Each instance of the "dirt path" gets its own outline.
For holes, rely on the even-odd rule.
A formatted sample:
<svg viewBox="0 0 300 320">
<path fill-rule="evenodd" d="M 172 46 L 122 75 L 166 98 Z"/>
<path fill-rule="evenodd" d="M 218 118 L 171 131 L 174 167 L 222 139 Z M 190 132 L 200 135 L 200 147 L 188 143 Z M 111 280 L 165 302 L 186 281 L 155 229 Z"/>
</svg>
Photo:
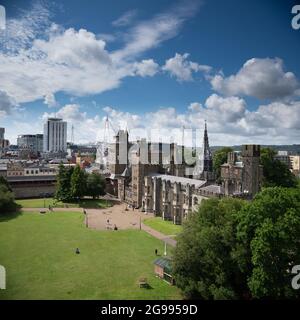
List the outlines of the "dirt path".
<svg viewBox="0 0 300 320">
<path fill-rule="evenodd" d="M 151 235 L 156 238 L 165 242 L 170 245 L 174 247 L 176 247 L 177 241 L 171 237 L 161 233 L 156 230 L 155 230 L 150 227 L 146 225 L 142 224 L 142 230 L 143 230 Z"/>
</svg>

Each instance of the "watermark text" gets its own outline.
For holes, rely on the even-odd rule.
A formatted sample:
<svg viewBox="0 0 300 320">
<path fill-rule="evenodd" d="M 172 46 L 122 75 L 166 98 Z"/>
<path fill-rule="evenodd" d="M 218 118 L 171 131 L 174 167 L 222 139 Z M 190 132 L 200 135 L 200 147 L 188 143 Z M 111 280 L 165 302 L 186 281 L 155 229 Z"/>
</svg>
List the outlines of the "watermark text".
<svg viewBox="0 0 300 320">
<path fill-rule="evenodd" d="M 5 7 L 1 5 L 0 6 L 0 30 L 5 30 L 6 28 L 6 14 Z"/>
<path fill-rule="evenodd" d="M 293 6 L 292 10 L 292 14 L 296 15 L 292 18 L 291 24 L 293 29 L 295 30 L 299 30 L 300 28 L 300 5 L 296 5 L 294 6 Z"/>
</svg>

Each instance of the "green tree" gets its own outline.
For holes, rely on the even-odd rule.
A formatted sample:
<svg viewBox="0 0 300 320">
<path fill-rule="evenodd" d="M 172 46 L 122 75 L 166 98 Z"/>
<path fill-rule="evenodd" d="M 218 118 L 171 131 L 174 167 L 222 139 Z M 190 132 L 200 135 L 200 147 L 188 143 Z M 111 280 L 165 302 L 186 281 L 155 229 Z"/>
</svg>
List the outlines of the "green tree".
<svg viewBox="0 0 300 320">
<path fill-rule="evenodd" d="M 77 165 L 74 170 L 71 177 L 71 197 L 74 198 L 72 199 L 81 198 L 85 195 L 86 191 L 86 176 L 85 172 L 81 169 L 79 165 Z"/>
<path fill-rule="evenodd" d="M 18 208 L 17 204 L 15 202 L 14 194 L 11 190 L 5 178 L 1 177 L 0 178 L 0 214 L 4 214 L 10 212 L 15 212 Z"/>
<path fill-rule="evenodd" d="M 214 170 L 217 182 L 220 182 L 221 174 L 221 165 L 227 162 L 227 159 L 228 153 L 233 151 L 233 149 L 229 147 L 223 147 L 215 152 L 213 156 L 213 170 Z"/>
<path fill-rule="evenodd" d="M 296 177 L 293 174 L 289 169 L 287 165 L 279 160 L 275 159 L 276 151 L 270 148 L 261 148 L 261 154 L 260 161 L 263 168 L 263 174 L 264 178 L 263 185 L 266 187 L 273 187 L 277 186 L 288 187 L 296 187 L 297 183 Z"/>
<path fill-rule="evenodd" d="M 174 255 L 174 274 L 177 284 L 189 298 L 216 299 L 270 298 L 274 299 L 293 298 L 300 298 L 300 290 L 294 290 L 291 286 L 292 277 L 291 270 L 293 266 L 300 264 L 300 193 L 298 188 L 269 187 L 257 194 L 253 201 L 248 202 L 231 198 L 206 200 L 202 203 L 197 212 L 193 213 L 184 226 L 183 231 L 178 240 Z"/>
<path fill-rule="evenodd" d="M 239 223 L 237 229 L 237 235 L 243 249 L 240 260 L 240 269 L 247 274 L 249 287 L 253 296 L 257 298 L 295 298 L 300 296 L 300 292 L 292 289 L 291 284 L 292 275 L 290 273 L 292 267 L 297 264 L 300 264 L 300 248 L 299 244 L 300 234 L 300 193 L 298 189 L 276 188 L 267 188 L 257 195 L 255 199 L 241 210 L 238 215 Z"/>
<path fill-rule="evenodd" d="M 0 185 L 5 185 L 8 190 L 12 192 L 12 190 L 8 182 L 5 178 L 6 177 L 0 176 Z"/>
<path fill-rule="evenodd" d="M 248 291 L 246 279 L 239 269 L 238 264 L 236 231 L 237 222 L 236 217 L 237 213 L 244 205 L 244 201 L 237 199 L 227 198 L 221 200 L 215 199 L 204 200 L 198 210 L 198 211 L 191 215 L 189 219 L 183 226 L 183 232 L 179 235 L 174 255 L 174 274 L 176 281 L 178 287 L 182 289 L 185 294 L 188 298 L 219 299 L 235 299 L 243 297 Z"/>
<path fill-rule="evenodd" d="M 93 199 L 97 197 L 105 194 L 105 181 L 101 175 L 96 173 L 92 173 L 87 175 L 86 186 L 86 195 L 89 196 L 93 197 Z"/>
<path fill-rule="evenodd" d="M 57 177 L 57 184 L 55 197 L 57 200 L 64 201 L 69 201 L 72 199 L 71 188 L 71 177 L 74 171 L 73 167 L 66 168 L 63 164 L 59 164 L 59 171 Z"/>
</svg>

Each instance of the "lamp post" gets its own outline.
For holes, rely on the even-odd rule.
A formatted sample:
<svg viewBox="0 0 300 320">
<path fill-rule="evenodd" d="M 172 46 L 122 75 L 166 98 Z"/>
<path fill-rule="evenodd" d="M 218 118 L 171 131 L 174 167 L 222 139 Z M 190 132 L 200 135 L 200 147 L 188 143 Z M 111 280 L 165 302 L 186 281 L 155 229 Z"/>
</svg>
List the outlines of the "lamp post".
<svg viewBox="0 0 300 320">
<path fill-rule="evenodd" d="M 167 256 L 167 243 L 165 240 L 164 245 L 164 256 Z"/>
</svg>

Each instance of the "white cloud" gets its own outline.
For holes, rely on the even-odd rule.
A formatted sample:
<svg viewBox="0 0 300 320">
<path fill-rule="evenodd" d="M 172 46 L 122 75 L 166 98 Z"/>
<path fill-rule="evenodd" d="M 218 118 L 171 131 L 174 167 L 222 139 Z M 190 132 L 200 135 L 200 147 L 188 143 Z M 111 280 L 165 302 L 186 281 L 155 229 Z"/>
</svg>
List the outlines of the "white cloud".
<svg viewBox="0 0 300 320">
<path fill-rule="evenodd" d="M 43 115 L 43 120 L 47 119 L 49 117 L 56 117 L 64 119 L 64 120 L 73 122 L 74 121 L 83 121 L 86 117 L 86 113 L 84 112 L 80 112 L 80 106 L 77 104 L 67 104 L 55 113 L 46 113 L 46 111 Z"/>
<path fill-rule="evenodd" d="M 142 117 L 139 116 L 139 115 L 121 111 L 111 107 L 108 106 L 103 108 L 103 110 L 107 115 L 107 116 L 113 120 L 113 122 L 114 130 L 123 129 L 132 129 L 138 127 L 143 127 Z"/>
<path fill-rule="evenodd" d="M 267 58 L 263 59 L 253 58 L 246 62 L 237 74 L 225 77 L 221 74 L 215 76 L 211 79 L 211 83 L 214 90 L 227 95 L 243 95 L 252 96 L 261 99 L 280 99 L 294 95 L 299 87 L 299 83 L 295 76 L 292 72 L 285 72 L 282 60 L 277 58 L 273 59 Z"/>
<path fill-rule="evenodd" d="M 71 29 L 64 31 L 50 34 L 49 40 L 36 39 L 30 49 L 21 51 L 18 55 L 10 55 L 0 54 L 0 86 L 11 95 L 19 102 L 28 102 L 43 98 L 47 95 L 52 94 L 59 91 L 63 91 L 70 94 L 79 95 L 98 93 L 117 87 L 124 76 L 126 76 L 122 68 L 117 69 L 111 63 L 109 55 L 105 49 L 105 42 L 97 39 L 94 34 L 82 29 L 78 31 Z"/>
<path fill-rule="evenodd" d="M 17 105 L 13 98 L 8 95 L 5 91 L 0 90 L 0 118 L 4 117 L 11 114 L 15 109 L 17 106 Z"/>
<path fill-rule="evenodd" d="M 244 100 L 240 98 L 236 97 L 230 97 L 224 98 L 216 94 L 213 94 L 206 100 L 205 104 L 207 108 L 207 112 L 213 112 L 215 117 L 219 117 L 225 121 L 230 123 L 235 122 L 240 119 L 245 115 L 246 109 L 246 104 Z"/>
<path fill-rule="evenodd" d="M 46 94 L 44 98 L 44 104 L 48 105 L 50 107 L 55 107 L 57 106 L 57 102 L 55 98 L 55 95 L 51 93 L 47 94 Z"/>
<path fill-rule="evenodd" d="M 160 43 L 176 35 L 184 21 L 195 13 L 196 4 L 190 4 L 185 7 L 177 7 L 166 13 L 158 15 L 148 21 L 140 22 L 128 32 L 124 47 L 114 52 L 109 52 L 106 48 L 106 42 L 93 33 L 83 29 L 77 30 L 70 28 L 66 30 L 61 26 L 51 23 L 50 19 L 51 15 L 48 10 L 39 4 L 37 8 L 27 11 L 17 20 L 11 22 L 12 26 L 17 24 L 16 30 L 20 31 L 19 38 L 14 42 L 12 31 L 2 35 L 4 45 L 0 46 L 0 87 L 19 103 L 24 103 L 42 99 L 51 106 L 55 104 L 53 98 L 55 93 L 62 92 L 75 96 L 80 96 L 92 94 L 98 94 L 118 87 L 126 76 L 153 76 L 158 72 L 159 66 L 153 59 L 136 60 L 136 55 L 140 54 L 147 50 L 155 47 Z M 32 18 L 33 14 L 38 16 L 39 11 L 45 20 L 42 24 L 39 18 Z"/>
<path fill-rule="evenodd" d="M 35 40 L 31 49 L 22 51 L 19 55 L 5 55 L 0 53 L 0 86 L 11 95 L 20 103 L 32 101 L 46 97 L 50 97 L 55 93 L 61 91 L 77 96 L 91 94 L 95 94 L 110 90 L 119 86 L 122 79 L 128 76 L 152 76 L 157 72 L 158 66 L 152 59 L 131 63 L 116 63 L 112 62 L 110 55 L 105 48 L 105 41 L 96 38 L 94 34 L 83 29 L 77 31 L 73 29 L 69 29 L 61 32 L 51 34 L 49 40 Z"/>
<path fill-rule="evenodd" d="M 122 111 L 109 107 L 104 109 L 119 129 L 129 128 L 131 139 L 147 137 L 151 136 L 151 129 L 153 133 L 154 141 L 163 141 L 170 142 L 172 139 L 180 144 L 182 136 L 182 128 L 188 129 L 191 128 L 201 130 L 197 134 L 198 143 L 202 143 L 202 132 L 205 119 L 208 123 L 210 141 L 212 145 L 230 145 L 248 143 L 273 144 L 284 144 L 299 143 L 300 129 L 300 101 L 296 101 L 289 103 L 273 103 L 266 105 L 262 105 L 255 111 L 250 111 L 247 107 L 246 103 L 243 99 L 236 97 L 222 97 L 214 94 L 206 99 L 204 106 L 197 102 L 191 103 L 185 112 L 178 112 L 175 108 L 169 107 L 146 113 L 141 116 Z M 190 135 L 188 138 L 190 144 L 192 139 Z"/>
<path fill-rule="evenodd" d="M 144 77 L 149 76 L 153 76 L 157 73 L 159 69 L 159 65 L 152 59 L 149 59 L 145 60 L 140 61 L 142 62 L 135 63 L 136 70 L 135 74 Z"/>
<path fill-rule="evenodd" d="M 176 53 L 174 57 L 167 60 L 166 60 L 165 64 L 162 69 L 165 71 L 169 72 L 171 76 L 175 77 L 178 81 L 192 81 L 193 79 L 193 73 L 196 72 L 209 72 L 212 68 L 206 65 L 201 65 L 195 62 L 190 61 L 188 60 L 189 54 L 187 53 L 183 54 L 183 55 Z"/>
<path fill-rule="evenodd" d="M 137 14 L 137 10 L 129 10 L 123 14 L 117 19 L 112 22 L 112 25 L 116 27 L 122 27 L 130 25 Z"/>
<path fill-rule="evenodd" d="M 202 104 L 198 102 L 193 102 L 184 110 L 180 112 L 172 107 L 163 107 L 153 111 L 142 114 L 126 112 L 112 107 L 102 108 L 111 121 L 109 136 L 110 141 L 114 135 L 112 128 L 116 131 L 120 129 L 128 129 L 130 133 L 130 139 L 134 140 L 145 137 L 155 142 L 160 140 L 166 142 L 174 141 L 181 144 L 182 128 L 199 130 L 196 134 L 196 141 L 201 147 L 204 123 L 207 119 L 210 145 L 230 145 L 248 143 L 273 144 L 286 144 L 299 143 L 300 129 L 300 100 L 288 103 L 276 102 L 260 106 L 254 111 L 249 110 L 244 100 L 237 97 L 223 97 L 213 94 Z M 62 118 L 68 122 L 68 136 L 70 140 L 72 124 L 74 125 L 75 141 L 79 143 L 95 142 L 103 139 L 105 117 L 101 118 L 99 115 L 89 116 L 79 104 L 70 104 L 64 106 L 56 112 L 44 113 L 42 118 L 31 124 L 26 121 L 15 121 L 13 127 L 18 127 L 18 131 L 24 133 L 41 132 L 43 120 L 49 117 L 57 116 Z M 192 135 L 190 131 L 185 131 L 185 144 L 192 144 Z M 8 127 L 8 135 L 10 139 L 15 138 L 15 133 Z"/>
<path fill-rule="evenodd" d="M 51 24 L 50 17 L 51 19 L 51 14 L 45 2 L 40 1 L 36 0 L 37 1 L 32 2 L 31 7 L 27 10 L 18 11 L 19 15 L 15 18 L 11 18 L 7 14 L 6 21 L 6 29 L 0 32 L 1 41 L 0 43 L 0 47 L 4 52 L 8 53 L 15 54 L 21 50 L 30 47 L 35 38 L 43 35 L 45 30 L 49 28 Z"/>
<path fill-rule="evenodd" d="M 191 103 L 188 107 L 189 110 L 193 112 L 196 112 L 201 110 L 202 108 L 202 104 L 201 104 L 197 102 L 192 102 L 194 103 Z"/>
<path fill-rule="evenodd" d="M 170 9 L 166 12 L 159 14 L 148 20 L 140 22 L 129 30 L 126 36 L 126 43 L 124 48 L 115 51 L 112 56 L 114 60 L 119 61 L 125 59 L 130 59 L 143 53 L 148 50 L 159 46 L 162 42 L 175 37 L 185 21 L 193 16 L 197 13 L 200 1 L 185 1 L 183 4 Z"/>
<path fill-rule="evenodd" d="M 93 117 L 88 117 L 86 112 L 81 111 L 82 107 L 77 104 L 67 104 L 56 112 L 49 113 L 45 112 L 40 120 L 41 123 L 45 121 L 50 117 L 57 117 L 67 121 L 68 125 L 68 139 L 71 140 L 71 129 L 74 125 L 74 138 L 77 143 L 83 143 L 94 142 L 98 141 L 101 136 L 100 132 L 102 132 L 101 129 L 102 122 L 101 118 L 97 115 Z"/>
</svg>

